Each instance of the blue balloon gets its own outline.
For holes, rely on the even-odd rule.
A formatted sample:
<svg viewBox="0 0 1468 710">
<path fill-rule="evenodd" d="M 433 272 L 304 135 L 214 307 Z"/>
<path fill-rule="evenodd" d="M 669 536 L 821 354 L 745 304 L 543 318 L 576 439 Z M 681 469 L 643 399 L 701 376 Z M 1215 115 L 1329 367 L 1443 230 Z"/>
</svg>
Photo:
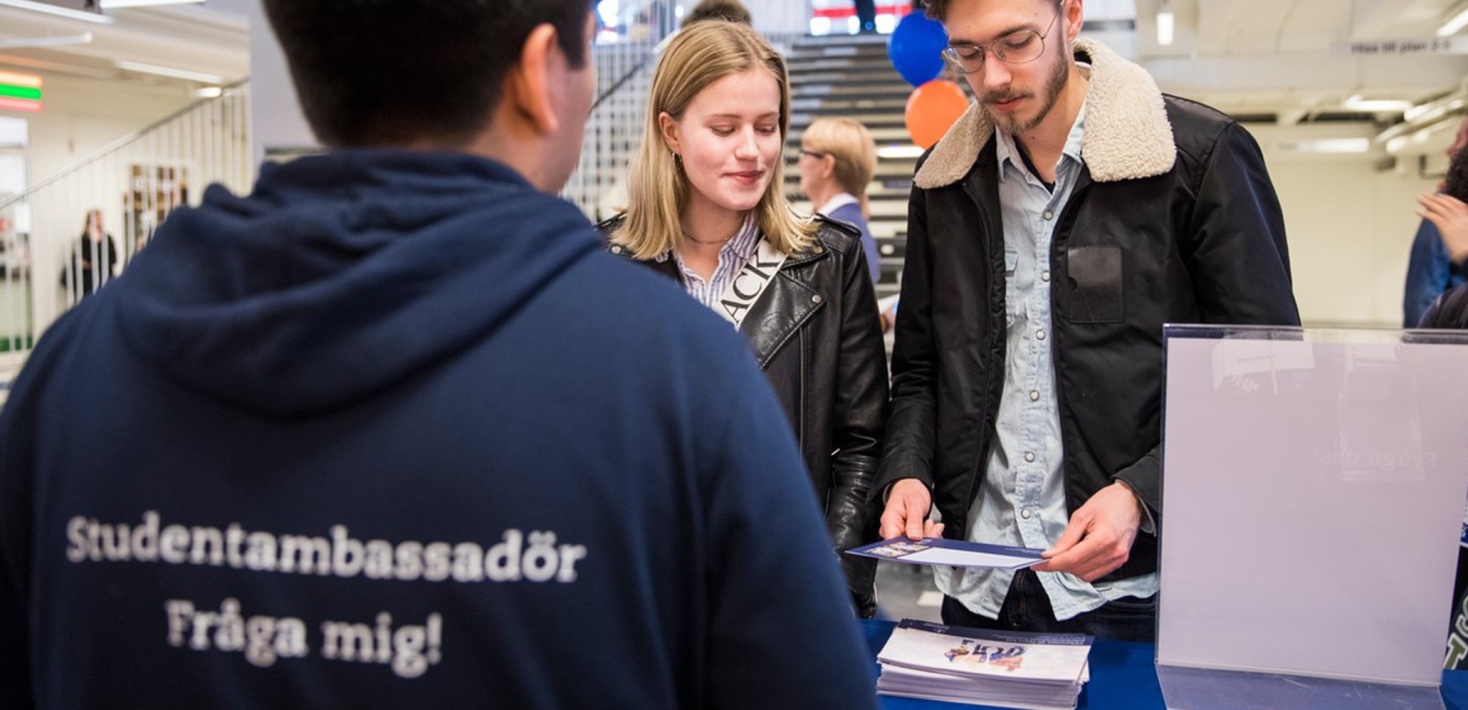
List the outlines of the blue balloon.
<svg viewBox="0 0 1468 710">
<path fill-rule="evenodd" d="M 904 16 L 892 33 L 889 44 L 889 55 L 895 68 L 908 83 L 919 86 L 939 76 L 943 69 L 942 50 L 948 45 L 948 37 L 941 23 L 929 19 L 920 10 Z"/>
</svg>

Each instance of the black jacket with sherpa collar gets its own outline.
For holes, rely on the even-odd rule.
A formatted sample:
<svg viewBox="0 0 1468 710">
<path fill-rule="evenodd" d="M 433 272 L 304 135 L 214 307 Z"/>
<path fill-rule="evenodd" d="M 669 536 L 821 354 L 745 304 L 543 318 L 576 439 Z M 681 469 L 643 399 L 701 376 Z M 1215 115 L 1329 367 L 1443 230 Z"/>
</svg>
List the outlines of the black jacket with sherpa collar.
<svg viewBox="0 0 1468 710">
<path fill-rule="evenodd" d="M 1205 105 L 1162 94 L 1148 73 L 1099 44 L 1082 38 L 1074 47 L 1079 61 L 1090 62 L 1082 172 L 1055 228 L 1050 257 L 1054 368 L 1063 445 L 1066 500 L 1071 512 L 1114 479 L 1128 483 L 1155 515 L 1160 515 L 1159 453 L 1164 323 L 1298 325 L 1281 210 L 1256 141 L 1235 122 Z M 893 361 L 893 406 L 875 492 L 901 478 L 915 477 L 930 485 L 950 538 L 963 539 L 994 435 L 1004 377 L 1006 318 L 1004 244 L 993 124 L 975 103 L 919 163 L 910 200 L 908 241 Z M 1122 579 L 1156 570 L 1156 537 L 1139 533 L 1129 561 L 1106 579 Z"/>
</svg>

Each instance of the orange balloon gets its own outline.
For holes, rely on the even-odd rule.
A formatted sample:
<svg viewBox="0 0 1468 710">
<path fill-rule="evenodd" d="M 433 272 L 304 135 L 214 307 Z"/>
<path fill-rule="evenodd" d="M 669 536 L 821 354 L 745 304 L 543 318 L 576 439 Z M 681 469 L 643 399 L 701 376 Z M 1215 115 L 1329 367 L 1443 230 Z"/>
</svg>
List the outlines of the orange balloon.
<svg viewBox="0 0 1468 710">
<path fill-rule="evenodd" d="M 905 110 L 905 124 L 914 143 L 923 149 L 927 149 L 937 142 L 966 110 L 969 103 L 968 97 L 957 83 L 943 79 L 933 79 L 917 87 L 909 97 Z"/>
</svg>

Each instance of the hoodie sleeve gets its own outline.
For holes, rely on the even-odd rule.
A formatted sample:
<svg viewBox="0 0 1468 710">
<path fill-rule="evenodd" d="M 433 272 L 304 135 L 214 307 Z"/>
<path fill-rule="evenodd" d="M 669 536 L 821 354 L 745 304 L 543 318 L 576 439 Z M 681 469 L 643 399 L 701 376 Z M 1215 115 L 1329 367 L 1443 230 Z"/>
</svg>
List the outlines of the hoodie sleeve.
<svg viewBox="0 0 1468 710">
<path fill-rule="evenodd" d="M 32 424 L 35 418 L 22 413 L 24 403 L 19 395 L 12 395 L 9 403 L 0 412 L 0 708 L 23 708 L 33 706 L 27 620 L 27 597 L 31 520 L 30 448 L 28 442 L 33 441 Z"/>
<path fill-rule="evenodd" d="M 713 409 L 724 420 L 710 431 L 709 466 L 701 466 L 708 516 L 711 601 L 707 684 L 702 694 L 714 707 L 875 708 L 873 668 L 849 605 L 839 567 L 832 556 L 817 503 L 785 417 L 751 358 L 736 376 L 722 406 Z"/>
</svg>

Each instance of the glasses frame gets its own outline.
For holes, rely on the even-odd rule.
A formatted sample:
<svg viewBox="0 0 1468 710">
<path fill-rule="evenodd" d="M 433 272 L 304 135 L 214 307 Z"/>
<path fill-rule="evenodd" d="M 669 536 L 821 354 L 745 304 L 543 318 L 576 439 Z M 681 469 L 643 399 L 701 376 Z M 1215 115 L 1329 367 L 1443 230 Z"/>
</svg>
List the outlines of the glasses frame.
<svg viewBox="0 0 1468 710">
<path fill-rule="evenodd" d="M 1008 64 L 1024 64 L 1036 61 L 1045 54 L 1045 41 L 1053 30 L 1057 20 L 1064 13 L 1064 4 L 1062 2 L 1043 33 L 1037 33 L 1031 29 L 1023 29 L 1008 33 L 985 44 L 963 43 L 944 47 L 941 51 L 942 58 L 949 67 L 964 74 L 972 74 L 982 70 L 987 63 L 987 56 L 992 55 L 1001 62 Z M 1020 60 L 1006 59 L 1003 55 L 991 49 L 992 46 L 1023 33 L 1032 33 L 1037 35 L 1040 42 L 1040 50 L 1031 58 Z M 972 70 L 965 68 L 964 61 L 957 53 L 960 47 L 978 50 L 978 65 Z"/>
<path fill-rule="evenodd" d="M 799 154 L 796 159 L 798 160 L 800 156 L 808 156 L 819 159 L 823 158 L 829 155 L 829 153 L 814 151 L 803 148 L 799 149 Z"/>
</svg>

